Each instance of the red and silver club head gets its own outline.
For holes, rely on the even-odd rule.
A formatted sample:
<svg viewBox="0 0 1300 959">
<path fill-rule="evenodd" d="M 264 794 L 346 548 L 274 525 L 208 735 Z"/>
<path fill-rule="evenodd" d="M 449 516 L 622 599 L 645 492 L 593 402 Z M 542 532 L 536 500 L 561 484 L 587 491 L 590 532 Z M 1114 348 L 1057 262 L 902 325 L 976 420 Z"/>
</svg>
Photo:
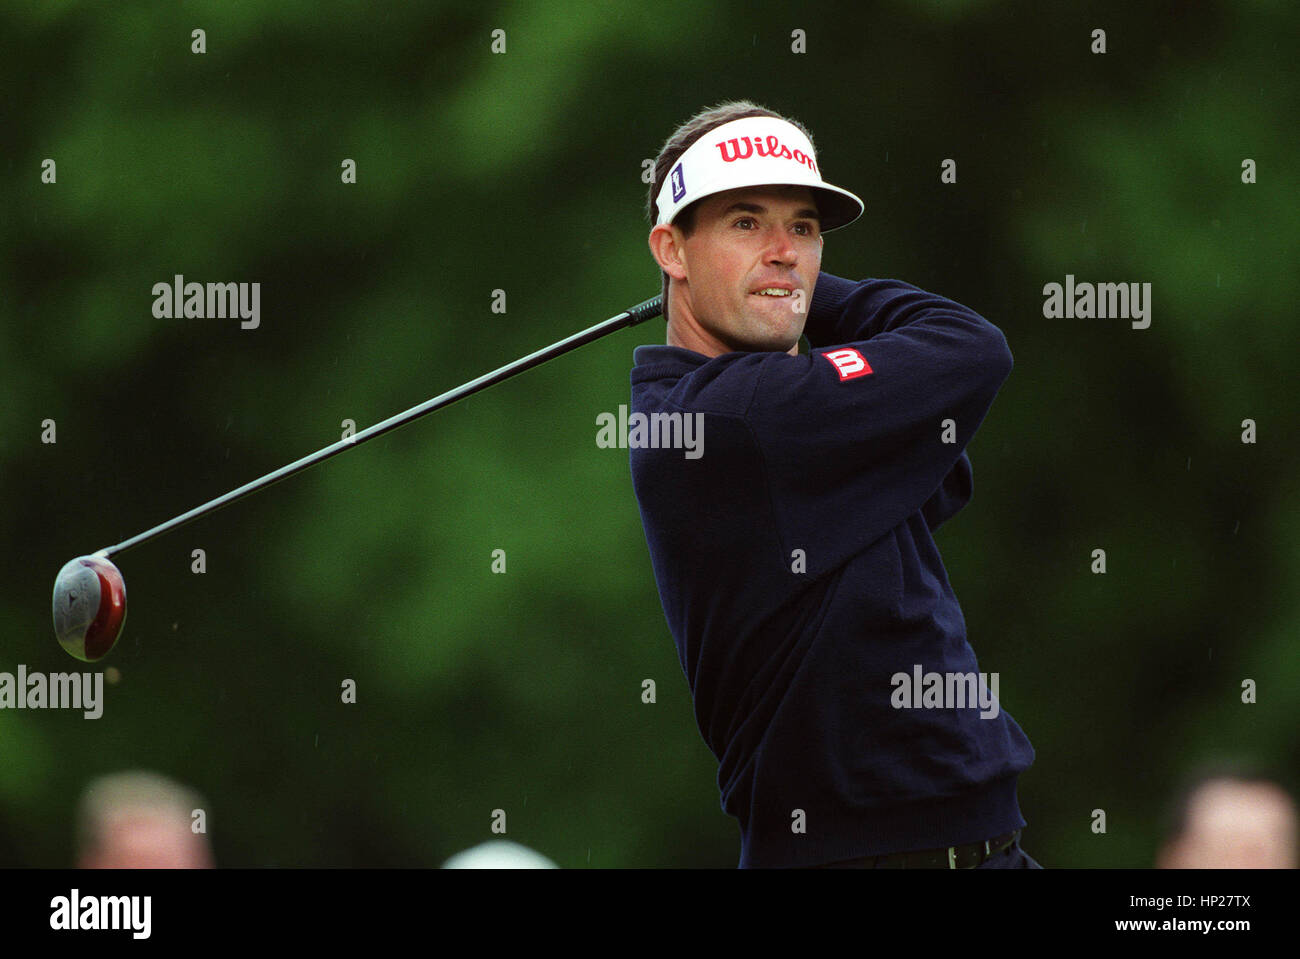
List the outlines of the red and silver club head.
<svg viewBox="0 0 1300 959">
<path fill-rule="evenodd" d="M 104 556 L 96 554 L 76 558 L 64 565 L 57 575 L 53 593 L 53 620 L 56 636 L 61 646 L 72 656 L 86 662 L 97 662 L 110 652 L 118 639 L 126 614 L 126 595 L 123 574 Z"/>
</svg>

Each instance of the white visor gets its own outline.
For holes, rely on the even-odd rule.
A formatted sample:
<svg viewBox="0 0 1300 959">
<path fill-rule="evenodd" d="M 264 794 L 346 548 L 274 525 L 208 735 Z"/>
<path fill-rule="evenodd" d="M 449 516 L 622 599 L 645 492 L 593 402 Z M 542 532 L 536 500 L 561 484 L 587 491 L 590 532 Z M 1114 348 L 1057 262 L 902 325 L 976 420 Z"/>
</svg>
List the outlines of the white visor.
<svg viewBox="0 0 1300 959">
<path fill-rule="evenodd" d="M 724 124 L 710 131 L 693 143 L 673 166 L 657 197 L 659 213 L 657 225 L 671 223 L 682 209 L 699 199 L 735 188 L 769 185 L 800 185 L 810 187 L 820 214 L 820 231 L 824 233 L 849 224 L 863 214 L 864 204 L 856 195 L 823 181 L 810 140 L 793 124 L 775 117 L 762 116 L 744 118 Z"/>
</svg>

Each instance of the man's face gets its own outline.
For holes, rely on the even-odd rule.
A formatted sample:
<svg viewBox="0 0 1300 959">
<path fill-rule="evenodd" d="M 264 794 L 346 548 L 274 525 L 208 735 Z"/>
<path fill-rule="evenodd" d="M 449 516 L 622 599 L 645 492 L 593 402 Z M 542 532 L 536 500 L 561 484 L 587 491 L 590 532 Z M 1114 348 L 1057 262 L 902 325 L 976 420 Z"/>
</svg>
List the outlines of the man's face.
<svg viewBox="0 0 1300 959">
<path fill-rule="evenodd" d="M 796 351 L 821 264 L 822 242 L 818 213 L 810 189 L 798 186 L 764 186 L 731 190 L 705 198 L 697 206 L 694 232 L 688 239 L 678 227 L 659 226 L 651 233 L 651 245 L 659 262 L 680 289 L 670 308 L 670 342 L 712 356 L 735 351 Z M 776 287 L 785 295 L 760 295 L 759 290 Z"/>
</svg>

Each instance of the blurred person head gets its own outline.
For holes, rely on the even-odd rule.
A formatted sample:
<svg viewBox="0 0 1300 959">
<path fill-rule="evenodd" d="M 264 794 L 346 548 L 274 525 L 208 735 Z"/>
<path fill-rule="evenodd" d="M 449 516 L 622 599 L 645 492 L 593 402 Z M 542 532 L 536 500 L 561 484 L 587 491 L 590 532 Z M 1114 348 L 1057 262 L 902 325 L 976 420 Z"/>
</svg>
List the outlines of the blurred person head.
<svg viewBox="0 0 1300 959">
<path fill-rule="evenodd" d="M 101 777 L 92 781 L 82 794 L 77 811 L 77 868 L 211 868 L 214 864 L 206 833 L 195 833 L 192 828 L 194 810 L 207 808 L 197 793 L 160 774 L 144 771 L 129 771 Z"/>
<path fill-rule="evenodd" d="M 552 860 L 525 846 L 508 840 L 491 840 L 451 856 L 441 866 L 445 869 L 506 869 L 559 868 Z"/>
<path fill-rule="evenodd" d="M 1157 854 L 1156 868 L 1297 868 L 1297 806 L 1290 792 L 1275 779 L 1253 765 L 1238 763 L 1214 763 L 1193 773 L 1176 793 L 1167 818 L 1166 837 Z"/>
</svg>

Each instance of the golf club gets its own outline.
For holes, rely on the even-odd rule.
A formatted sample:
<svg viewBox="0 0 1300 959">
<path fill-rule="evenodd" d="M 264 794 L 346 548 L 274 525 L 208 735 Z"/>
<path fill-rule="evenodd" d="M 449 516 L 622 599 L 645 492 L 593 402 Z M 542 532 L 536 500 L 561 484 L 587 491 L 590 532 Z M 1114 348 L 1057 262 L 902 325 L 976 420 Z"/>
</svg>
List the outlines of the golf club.
<svg viewBox="0 0 1300 959">
<path fill-rule="evenodd" d="M 53 589 L 53 617 L 56 636 L 66 652 L 83 661 L 94 662 L 104 657 L 114 647 L 125 619 L 126 600 L 123 576 L 109 558 L 144 543 L 380 435 L 392 431 L 438 409 L 616 331 L 635 325 L 663 313 L 662 296 L 656 296 L 590 327 L 389 418 L 117 544 L 69 561 L 59 571 Z"/>
</svg>

